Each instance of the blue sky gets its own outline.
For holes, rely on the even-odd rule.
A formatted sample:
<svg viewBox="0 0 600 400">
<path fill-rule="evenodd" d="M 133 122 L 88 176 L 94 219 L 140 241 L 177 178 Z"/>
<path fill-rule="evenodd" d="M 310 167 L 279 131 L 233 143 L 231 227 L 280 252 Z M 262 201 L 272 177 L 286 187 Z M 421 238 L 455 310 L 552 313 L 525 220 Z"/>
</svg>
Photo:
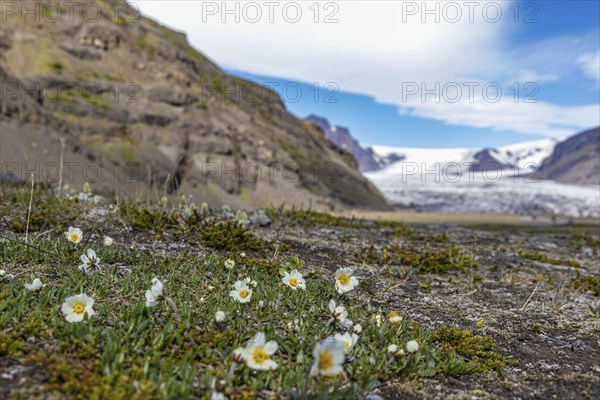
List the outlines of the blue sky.
<svg viewBox="0 0 600 400">
<path fill-rule="evenodd" d="M 136 1 L 142 12 L 172 27 L 186 32 L 191 43 L 230 73 L 261 83 L 280 83 L 276 91 L 287 85 L 290 96 L 282 96 L 289 110 L 302 118 L 312 113 L 327 117 L 332 123 L 348 127 L 361 142 L 406 147 L 491 147 L 547 137 L 563 137 L 600 123 L 599 61 L 600 57 L 599 1 L 542 1 L 478 2 L 470 20 L 464 2 L 458 2 L 460 19 L 445 2 L 426 2 L 434 11 L 428 15 L 422 9 L 414 10 L 422 2 L 380 1 L 337 1 L 334 8 L 325 9 L 326 2 L 321 2 L 318 17 L 310 7 L 314 2 L 301 2 L 301 16 L 293 23 L 282 13 L 273 12 L 272 21 L 266 20 L 264 8 L 260 20 L 250 21 L 243 2 L 228 2 L 229 14 L 223 9 L 207 8 L 207 2 L 193 1 Z M 440 84 L 440 99 L 436 102 L 433 94 L 423 96 L 422 88 L 434 88 Z M 336 103 L 325 102 L 328 82 L 334 83 L 340 90 L 328 96 Z M 289 101 L 299 88 L 302 94 L 298 101 Z M 320 99 L 314 99 L 314 83 L 319 86 Z M 326 15 L 333 16 L 334 23 L 323 23 Z M 468 95 L 469 85 L 474 85 L 473 98 Z M 460 97 L 452 89 L 456 87 L 462 90 Z M 503 95 L 494 97 L 498 86 Z M 534 102 L 523 102 L 529 96 Z M 407 93 L 417 87 L 415 94 Z"/>
<path fill-rule="evenodd" d="M 493 147 L 531 140 L 531 136 L 504 130 L 491 133 L 487 130 L 457 125 L 449 125 L 432 119 L 404 116 L 400 115 L 395 105 L 378 103 L 370 96 L 327 90 L 319 85 L 319 101 L 315 102 L 316 87 L 302 82 L 261 76 L 230 70 L 229 73 L 261 84 L 272 88 L 283 98 L 288 110 L 302 118 L 312 114 L 326 117 L 332 124 L 350 128 L 351 134 L 362 143 L 404 147 L 428 147 L 432 148 L 465 147 Z M 288 88 L 288 96 L 281 92 L 283 88 Z M 302 95 L 297 97 L 298 87 Z"/>
</svg>

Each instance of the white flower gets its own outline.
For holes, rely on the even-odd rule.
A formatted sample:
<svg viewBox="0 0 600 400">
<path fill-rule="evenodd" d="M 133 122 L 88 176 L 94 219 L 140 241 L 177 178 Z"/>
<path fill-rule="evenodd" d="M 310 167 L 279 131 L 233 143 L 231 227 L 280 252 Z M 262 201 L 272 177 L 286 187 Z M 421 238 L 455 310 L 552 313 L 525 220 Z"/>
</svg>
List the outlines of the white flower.
<svg viewBox="0 0 600 400">
<path fill-rule="evenodd" d="M 334 337 L 337 340 L 343 343 L 344 345 L 344 351 L 347 355 L 350 352 L 356 343 L 358 339 L 358 335 L 355 334 L 345 333 L 344 334 L 336 333 Z"/>
<path fill-rule="evenodd" d="M 257 370 L 271 370 L 277 368 L 277 363 L 268 357 L 272 355 L 278 350 L 278 344 L 274 341 L 266 342 L 265 333 L 259 332 L 253 338 L 249 340 L 245 348 L 239 348 L 234 351 L 234 357 L 240 358 L 244 360 L 249 368 Z"/>
<path fill-rule="evenodd" d="M 375 316 L 373 317 L 376 323 L 377 327 L 380 327 L 382 323 L 382 316 L 379 314 L 375 314 L 377 315 L 373 315 Z"/>
<path fill-rule="evenodd" d="M 419 350 L 419 346 L 418 342 L 414 340 L 411 340 L 406 343 L 406 349 L 408 353 L 414 353 L 418 351 Z"/>
<path fill-rule="evenodd" d="M 0 269 L 0 277 L 2 277 L 6 275 L 6 271 L 4 269 Z"/>
<path fill-rule="evenodd" d="M 387 351 L 390 353 L 394 353 L 394 354 L 398 352 L 398 346 L 394 344 L 392 344 L 388 346 Z"/>
<path fill-rule="evenodd" d="M 255 287 L 257 286 L 257 282 L 254 280 L 250 280 L 252 279 L 248 277 L 247 276 L 244 280 L 245 283 L 253 287 Z"/>
<path fill-rule="evenodd" d="M 87 274 L 90 274 L 95 271 L 99 269 L 100 260 L 92 249 L 87 249 L 87 255 L 83 255 L 80 257 L 82 264 L 77 268 L 81 271 L 83 271 Z"/>
<path fill-rule="evenodd" d="M 335 282 L 336 290 L 341 294 L 353 290 L 359 283 L 357 278 L 352 276 L 354 270 L 351 268 L 341 268 L 336 271 L 335 278 Z"/>
<path fill-rule="evenodd" d="M 303 278 L 301 273 L 294 269 L 290 273 L 286 272 L 282 280 L 284 284 L 295 290 L 299 288 L 306 290 L 305 280 Z"/>
<path fill-rule="evenodd" d="M 42 283 L 39 278 L 35 278 L 31 284 L 26 283 L 24 286 L 27 289 L 31 291 L 35 291 L 41 288 L 42 287 Z"/>
<path fill-rule="evenodd" d="M 240 257 L 243 258 L 247 257 L 246 256 L 246 254 L 247 253 L 244 252 L 240 253 Z"/>
<path fill-rule="evenodd" d="M 391 311 L 389 315 L 388 319 L 391 324 L 399 324 L 403 320 L 402 316 L 399 316 L 397 312 L 393 311 Z"/>
<path fill-rule="evenodd" d="M 227 259 L 224 263 L 226 268 L 230 269 L 234 268 L 235 264 L 235 261 L 231 259 Z"/>
<path fill-rule="evenodd" d="M 79 322 L 83 320 L 85 312 L 90 317 L 95 314 L 92 308 L 94 304 L 94 300 L 90 297 L 85 294 L 81 294 L 73 296 L 67 298 L 62 305 L 61 310 L 65 317 L 68 322 Z"/>
<path fill-rule="evenodd" d="M 146 307 L 153 307 L 157 305 L 159 301 L 163 299 L 163 283 L 155 277 L 152 280 L 152 284 L 151 288 L 145 292 L 146 302 Z"/>
<path fill-rule="evenodd" d="M 317 375 L 334 376 L 340 374 L 343 370 L 342 365 L 345 361 L 344 348 L 344 343 L 339 341 L 332 337 L 329 337 L 316 345 L 313 352 L 314 361 L 310 371 L 311 375 Z"/>
<path fill-rule="evenodd" d="M 209 211 L 209 207 L 207 203 L 206 202 L 202 202 L 204 203 L 201 203 L 201 205 L 200 209 L 203 214 L 208 212 Z"/>
<path fill-rule="evenodd" d="M 225 320 L 226 318 L 226 316 L 225 312 L 221 311 L 217 311 L 215 314 L 215 319 L 217 322 L 221 322 Z"/>
<path fill-rule="evenodd" d="M 219 392 L 213 391 L 211 396 L 211 400 L 227 400 L 227 399 L 224 394 Z"/>
<path fill-rule="evenodd" d="M 329 308 L 333 318 L 345 328 L 348 328 L 352 327 L 353 323 L 351 320 L 347 319 L 348 313 L 343 305 L 337 305 L 333 299 L 329 303 Z"/>
<path fill-rule="evenodd" d="M 82 233 L 81 229 L 77 228 L 69 227 L 67 232 L 65 232 L 65 237 L 71 242 L 76 244 L 80 242 L 82 238 Z"/>
<path fill-rule="evenodd" d="M 233 358 L 236 363 L 240 363 L 245 362 L 247 355 L 246 349 L 244 348 L 238 348 L 233 351 Z"/>
<path fill-rule="evenodd" d="M 252 294 L 252 289 L 250 289 L 247 283 L 243 281 L 237 280 L 234 285 L 234 290 L 230 291 L 230 296 L 235 300 L 241 303 L 247 303 L 250 301 Z"/>
<path fill-rule="evenodd" d="M 262 300 L 260 300 L 258 304 L 258 306 L 262 308 L 263 306 L 264 308 L 264 301 Z"/>
<path fill-rule="evenodd" d="M 356 324 L 353 329 L 354 332 L 358 334 L 360 334 L 362 332 L 362 328 L 361 324 Z"/>
<path fill-rule="evenodd" d="M 107 236 L 105 236 L 103 240 L 104 247 L 105 246 L 112 246 L 114 242 L 114 241 L 111 237 Z"/>
</svg>

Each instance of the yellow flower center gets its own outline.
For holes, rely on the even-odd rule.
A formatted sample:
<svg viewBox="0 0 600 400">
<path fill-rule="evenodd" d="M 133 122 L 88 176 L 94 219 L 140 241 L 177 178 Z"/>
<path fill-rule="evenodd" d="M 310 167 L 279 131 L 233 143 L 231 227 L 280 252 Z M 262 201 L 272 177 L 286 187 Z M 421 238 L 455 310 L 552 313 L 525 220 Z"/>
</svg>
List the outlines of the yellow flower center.
<svg viewBox="0 0 600 400">
<path fill-rule="evenodd" d="M 295 287 L 298 285 L 298 280 L 294 278 L 291 278 L 289 282 L 290 286 Z"/>
<path fill-rule="evenodd" d="M 350 342 L 345 342 L 344 346 L 344 350 L 346 351 L 348 350 L 350 346 Z"/>
<path fill-rule="evenodd" d="M 319 357 L 318 366 L 319 370 L 328 370 L 332 368 L 334 364 L 334 358 L 332 353 L 327 351 L 324 351 L 319 353 Z"/>
<path fill-rule="evenodd" d="M 79 235 L 76 233 L 72 233 L 70 236 L 70 240 L 73 242 L 77 242 L 79 238 Z"/>
<path fill-rule="evenodd" d="M 240 289 L 239 295 L 242 299 L 246 298 L 248 295 L 248 291 L 246 289 L 242 289 L 241 291 Z"/>
<path fill-rule="evenodd" d="M 78 302 L 74 304 L 72 308 L 74 313 L 78 314 L 82 314 L 85 310 L 85 306 L 83 303 L 79 302 Z"/>
<path fill-rule="evenodd" d="M 269 357 L 268 355 L 262 347 L 258 347 L 254 349 L 252 353 L 252 357 L 255 363 L 260 364 L 264 363 Z"/>
<path fill-rule="evenodd" d="M 343 273 L 338 276 L 338 280 L 342 285 L 346 285 L 349 284 L 350 280 L 350 276 L 344 273 Z"/>
</svg>

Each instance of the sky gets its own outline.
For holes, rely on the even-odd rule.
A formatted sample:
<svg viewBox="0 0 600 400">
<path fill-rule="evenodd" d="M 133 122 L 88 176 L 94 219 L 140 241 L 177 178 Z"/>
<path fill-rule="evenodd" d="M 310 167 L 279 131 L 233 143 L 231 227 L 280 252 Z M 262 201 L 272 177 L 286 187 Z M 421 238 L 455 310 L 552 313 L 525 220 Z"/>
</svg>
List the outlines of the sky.
<svg viewBox="0 0 600 400">
<path fill-rule="evenodd" d="M 600 124 L 600 1 L 384 1 L 176 1 L 139 0 L 135 3 L 144 14 L 174 29 L 186 32 L 189 42 L 229 73 L 270 86 L 281 95 L 288 109 L 300 118 L 315 114 L 326 117 L 333 124 L 347 127 L 361 143 L 406 147 L 493 147 L 548 137 L 561 138 Z"/>
</svg>

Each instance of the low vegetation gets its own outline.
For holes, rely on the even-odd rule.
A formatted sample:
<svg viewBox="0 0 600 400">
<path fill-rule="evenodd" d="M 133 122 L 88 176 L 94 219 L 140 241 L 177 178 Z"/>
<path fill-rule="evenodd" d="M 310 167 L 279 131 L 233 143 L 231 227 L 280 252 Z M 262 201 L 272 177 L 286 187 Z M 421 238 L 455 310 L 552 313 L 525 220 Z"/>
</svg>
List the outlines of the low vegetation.
<svg viewBox="0 0 600 400">
<path fill-rule="evenodd" d="M 28 211 L 29 193 L 26 188 L 14 189 L 3 187 L 1 213 L 5 232 L 1 239 L 0 330 L 3 336 L 0 355 L 6 368 L 23 367 L 28 371 L 29 384 L 12 388 L 12 396 L 27 397 L 32 391 L 60 393 L 69 398 L 101 399 L 206 398 L 219 392 L 231 399 L 266 398 L 290 398 L 345 399 L 362 398 L 364 393 L 388 380 L 463 374 L 486 370 L 501 370 L 508 361 L 494 350 L 491 339 L 453 328 L 424 329 L 387 306 L 371 304 L 368 295 L 350 283 L 351 270 L 339 269 L 338 273 L 318 272 L 288 251 L 274 251 L 268 242 L 246 228 L 243 212 L 236 215 L 228 210 L 197 209 L 184 201 L 172 207 L 125 202 L 117 205 L 90 193 L 57 195 L 49 190 L 35 190 L 26 243 L 22 232 L 23 216 Z M 470 267 L 473 261 L 455 248 L 445 255 L 432 249 L 424 253 L 410 252 L 399 259 L 423 270 L 440 271 Z M 261 371 L 234 354 L 259 332 L 279 346 L 269 357 L 278 365 L 275 370 Z M 352 341 L 345 351 L 342 375 L 322 376 L 325 361 L 318 361 L 312 351 L 339 332 Z M 139 235 L 154 233 L 164 241 L 181 234 L 196 238 L 209 251 L 200 255 L 195 247 L 183 247 L 173 252 L 158 252 L 148 247 L 136 245 Z M 94 299 L 93 314 L 73 323 L 65 320 L 65 300 L 82 292 Z M 230 293 L 237 281 L 252 290 L 249 301 L 241 304 Z M 296 270 L 301 273 L 307 289 L 296 289 L 284 276 Z M 313 223 L 332 222 L 314 212 L 302 214 Z M 148 293 L 160 282 L 161 292 L 150 306 Z M 64 233 L 69 226 L 81 227 L 81 233 L 71 229 L 67 238 Z M 335 223 L 353 226 L 353 222 L 334 219 Z M 331 301 L 345 309 L 336 308 L 332 315 Z M 286 218 L 298 218 L 297 211 Z"/>
<path fill-rule="evenodd" d="M 418 246 L 414 244 L 401 245 L 379 249 L 373 244 L 354 255 L 357 261 L 364 264 L 409 266 L 423 272 L 438 273 L 443 273 L 451 271 L 464 271 L 477 268 L 477 265 L 473 257 L 459 247 L 454 245 L 446 246 L 432 246 L 428 241 L 422 246 Z"/>
<path fill-rule="evenodd" d="M 589 291 L 593 293 L 597 296 L 600 296 L 600 276 L 584 275 L 586 276 L 579 276 L 572 280 L 573 287 L 580 290 Z"/>
<path fill-rule="evenodd" d="M 537 261 L 543 263 L 555 265 L 562 265 L 576 267 L 580 267 L 580 263 L 576 260 L 572 259 L 564 260 L 551 258 L 543 254 L 532 252 L 524 251 L 519 252 L 519 256 L 528 260 Z"/>
<path fill-rule="evenodd" d="M 398 222 L 390 221 L 369 221 L 352 218 L 347 218 L 319 212 L 310 209 L 302 209 L 294 207 L 282 207 L 268 209 L 267 213 L 271 219 L 279 221 L 288 225 L 296 225 L 309 227 L 320 226 L 326 226 L 353 229 L 387 229 L 391 231 L 393 235 L 400 236 L 409 235 L 411 231 L 407 225 Z"/>
</svg>

